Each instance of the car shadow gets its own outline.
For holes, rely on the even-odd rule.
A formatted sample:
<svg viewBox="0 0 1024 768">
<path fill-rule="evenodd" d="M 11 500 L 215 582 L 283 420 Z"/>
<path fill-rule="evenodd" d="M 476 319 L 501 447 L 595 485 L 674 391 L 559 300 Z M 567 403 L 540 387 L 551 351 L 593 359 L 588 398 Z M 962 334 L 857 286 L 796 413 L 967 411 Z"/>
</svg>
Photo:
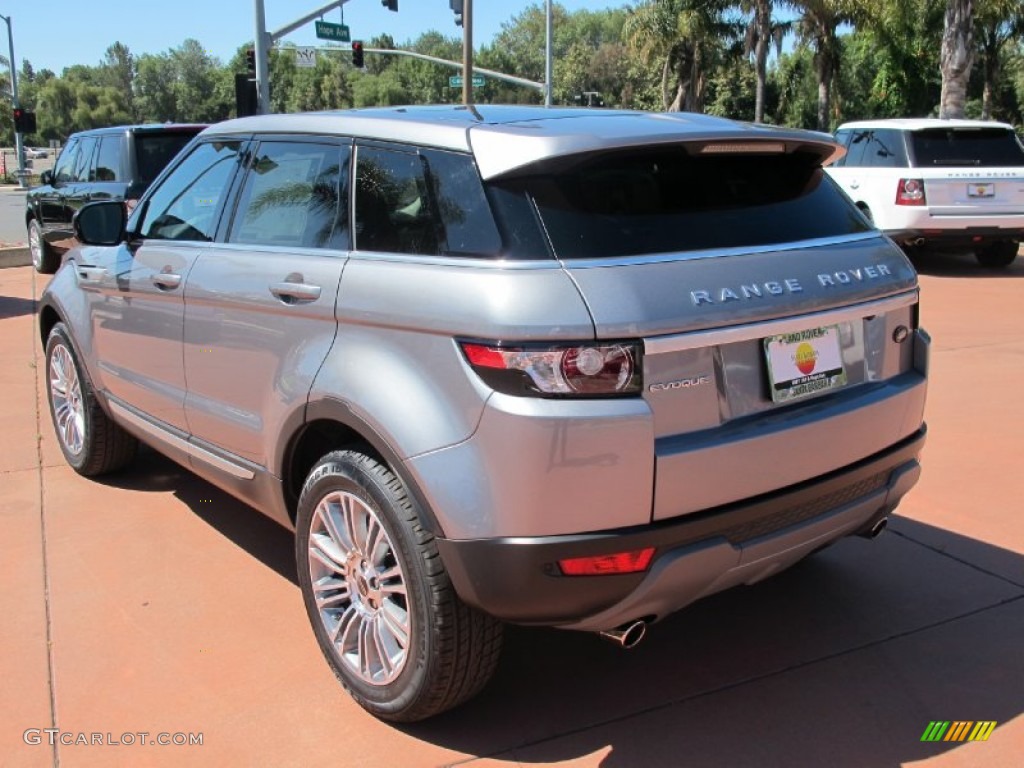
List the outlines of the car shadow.
<svg viewBox="0 0 1024 768">
<path fill-rule="evenodd" d="M 925 275 L 947 278 L 961 278 L 965 277 L 982 279 L 987 278 L 1024 278 L 1024 256 L 1020 256 L 1007 268 L 988 268 L 980 266 L 972 254 L 963 254 L 936 252 L 917 253 L 908 254 L 913 265 L 918 272 Z"/>
<path fill-rule="evenodd" d="M 34 314 L 36 310 L 36 301 L 19 297 L 0 296 L 0 320 Z"/>
<path fill-rule="evenodd" d="M 210 484 L 156 451 L 140 445 L 139 454 L 128 469 L 119 473 L 93 478 L 95 482 L 123 489 L 145 492 L 170 492 L 187 506 L 197 517 L 278 574 L 297 586 L 298 582 L 295 567 L 293 533 L 232 496 Z"/>
<path fill-rule="evenodd" d="M 845 539 L 770 580 L 709 597 L 649 628 L 647 640 L 628 652 L 594 635 L 553 629 L 509 626 L 496 676 L 480 695 L 458 708 L 422 723 L 395 727 L 411 737 L 468 756 L 521 765 L 579 761 L 614 768 L 696 765 L 828 765 L 834 768 L 905 764 L 966 747 L 980 752 L 991 745 L 920 740 L 930 721 L 994 721 L 999 726 L 1024 713 L 1024 657 L 1018 644 L 1024 635 L 1024 555 L 897 515 L 886 533 L 874 540 Z M 103 480 L 122 489 L 173 492 L 197 517 L 294 585 L 293 534 L 151 450 L 144 449 L 132 469 Z"/>
</svg>

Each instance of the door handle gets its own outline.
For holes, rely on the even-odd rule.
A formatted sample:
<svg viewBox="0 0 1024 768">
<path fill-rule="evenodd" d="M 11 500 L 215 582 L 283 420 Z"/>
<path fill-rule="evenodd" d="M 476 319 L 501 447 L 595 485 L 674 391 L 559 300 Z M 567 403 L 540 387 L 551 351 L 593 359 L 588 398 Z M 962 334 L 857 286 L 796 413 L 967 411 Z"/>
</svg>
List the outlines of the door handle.
<svg viewBox="0 0 1024 768">
<path fill-rule="evenodd" d="M 80 280 L 85 283 L 94 284 L 102 282 L 108 273 L 106 268 L 93 266 L 79 265 L 77 269 Z"/>
<path fill-rule="evenodd" d="M 166 290 L 170 290 L 178 287 L 182 280 L 181 275 L 169 272 L 154 273 L 151 277 L 151 282 L 159 288 Z"/>
<path fill-rule="evenodd" d="M 321 294 L 321 287 L 304 283 L 280 282 L 269 286 L 270 293 L 281 300 L 286 303 L 303 302 L 303 303 L 312 302 L 318 299 Z"/>
</svg>

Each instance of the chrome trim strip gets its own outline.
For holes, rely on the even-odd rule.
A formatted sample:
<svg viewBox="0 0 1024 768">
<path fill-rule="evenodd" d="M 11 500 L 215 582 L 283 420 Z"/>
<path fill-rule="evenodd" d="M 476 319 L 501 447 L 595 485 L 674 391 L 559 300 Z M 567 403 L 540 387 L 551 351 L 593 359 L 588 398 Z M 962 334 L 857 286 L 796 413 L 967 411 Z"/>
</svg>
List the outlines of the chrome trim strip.
<svg viewBox="0 0 1024 768">
<path fill-rule="evenodd" d="M 139 415 L 112 399 L 108 399 L 108 403 L 115 415 L 156 439 L 166 443 L 181 451 L 239 479 L 246 480 L 254 480 L 255 472 L 197 446 L 183 438 Z"/>
<path fill-rule="evenodd" d="M 596 259 L 561 259 L 560 264 L 568 270 L 588 268 L 596 268 L 673 262 L 712 258 L 803 250 L 877 239 L 887 243 L 887 239 L 879 229 L 846 235 L 780 243 L 758 246 L 746 246 L 730 248 L 700 250 Z"/>
<path fill-rule="evenodd" d="M 763 338 L 769 336 L 803 330 L 809 327 L 831 325 L 855 320 L 868 316 L 882 314 L 915 305 L 918 300 L 918 289 L 909 292 L 884 299 L 852 305 L 838 309 L 806 314 L 779 320 L 772 320 L 731 327 L 669 335 L 644 339 L 646 355 L 666 354 Z"/>
</svg>

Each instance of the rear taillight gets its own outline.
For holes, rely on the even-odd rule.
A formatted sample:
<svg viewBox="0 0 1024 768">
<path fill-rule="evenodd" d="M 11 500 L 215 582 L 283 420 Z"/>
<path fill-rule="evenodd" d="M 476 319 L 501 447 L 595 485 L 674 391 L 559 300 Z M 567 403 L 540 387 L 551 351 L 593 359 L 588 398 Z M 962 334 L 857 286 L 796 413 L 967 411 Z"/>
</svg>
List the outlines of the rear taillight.
<svg viewBox="0 0 1024 768">
<path fill-rule="evenodd" d="M 641 363 L 641 345 L 637 342 L 602 343 L 546 346 L 523 345 L 507 346 L 496 344 L 462 342 L 461 347 L 466 358 L 475 371 L 489 386 L 504 393 L 523 396 L 616 396 L 638 394 L 642 388 Z"/>
<path fill-rule="evenodd" d="M 897 186 L 896 205 L 911 206 L 924 206 L 926 202 L 923 179 L 900 179 Z"/>
<path fill-rule="evenodd" d="M 596 556 L 561 559 L 558 563 L 563 575 L 574 576 L 593 576 L 637 573 L 647 570 L 655 551 L 654 546 L 642 549 Z"/>
</svg>

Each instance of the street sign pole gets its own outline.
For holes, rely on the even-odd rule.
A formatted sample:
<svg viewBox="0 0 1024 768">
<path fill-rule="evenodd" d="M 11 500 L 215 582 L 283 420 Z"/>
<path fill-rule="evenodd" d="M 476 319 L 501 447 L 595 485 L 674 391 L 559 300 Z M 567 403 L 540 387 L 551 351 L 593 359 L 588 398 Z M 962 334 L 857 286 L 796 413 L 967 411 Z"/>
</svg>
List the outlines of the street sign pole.
<svg viewBox="0 0 1024 768">
<path fill-rule="evenodd" d="M 473 0 L 464 0 L 463 11 L 463 26 L 464 38 L 463 43 L 464 47 L 463 54 L 463 105 L 469 105 L 473 104 L 473 37 L 472 33 L 473 23 L 473 15 L 472 10 Z"/>
<path fill-rule="evenodd" d="M 255 34 L 255 48 L 258 114 L 265 114 L 269 112 L 269 72 L 268 57 L 270 47 L 278 40 L 326 13 L 345 4 L 349 0 L 336 0 L 271 33 L 266 32 L 266 26 L 264 0 L 254 0 Z"/>
</svg>

